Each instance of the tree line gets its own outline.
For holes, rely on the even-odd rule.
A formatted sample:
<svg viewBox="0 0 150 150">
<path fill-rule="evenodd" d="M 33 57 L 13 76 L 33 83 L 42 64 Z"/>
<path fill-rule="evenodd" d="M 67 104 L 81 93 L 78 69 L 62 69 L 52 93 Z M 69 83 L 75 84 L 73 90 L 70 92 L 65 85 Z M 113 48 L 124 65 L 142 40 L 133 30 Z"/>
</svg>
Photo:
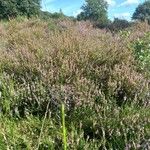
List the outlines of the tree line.
<svg viewBox="0 0 150 150">
<path fill-rule="evenodd" d="M 59 13 L 55 13 L 45 12 L 41 10 L 41 0 L 0 0 L 0 19 L 10 19 L 14 18 L 18 16 L 25 16 L 29 18 L 33 16 L 39 16 L 45 19 L 52 18 L 62 18 L 66 17 L 60 9 L 60 12 Z M 105 27 L 112 29 L 110 30 L 114 30 L 119 29 L 120 30 L 129 26 L 130 26 L 130 22 L 127 21 L 127 20 L 115 18 L 113 22 L 111 22 L 108 18 L 108 3 L 104 0 L 85 0 L 85 4 L 81 7 L 82 11 L 77 17 L 77 21 L 86 20 L 84 21 L 88 20 L 92 22 L 94 26 L 102 28 Z M 148 0 L 144 2 L 137 7 L 132 17 L 133 20 L 147 21 L 150 25 L 150 0 Z"/>
<path fill-rule="evenodd" d="M 14 18 L 18 16 L 25 16 L 29 17 L 33 16 L 38 15 L 40 14 L 40 10 L 41 6 L 40 7 L 41 0 L 0 0 L 0 19 L 9 19 Z"/>
<path fill-rule="evenodd" d="M 18 16 L 25 16 L 29 18 L 35 16 L 40 17 L 44 19 L 53 18 L 61 18 L 65 17 L 65 16 L 61 10 L 59 11 L 61 12 L 52 13 L 44 11 L 41 10 L 41 0 L 0 0 L 0 20 L 3 19 L 10 20 L 8 19 L 16 18 Z"/>
<path fill-rule="evenodd" d="M 104 0 L 85 0 L 86 3 L 80 8 L 82 8 L 82 12 L 77 16 L 77 18 L 79 21 L 82 20 L 90 20 L 95 25 L 99 27 L 106 27 L 110 29 L 111 30 L 120 30 L 129 27 L 131 23 L 124 19 L 114 18 L 114 20 L 112 23 L 108 18 L 108 14 L 107 9 L 108 11 L 108 5 L 106 1 Z M 137 21 L 135 20 L 142 21 L 147 21 L 150 25 L 150 0 L 146 0 L 146 1 L 138 5 L 137 9 L 136 7 L 134 14 L 133 12 L 132 20 Z"/>
</svg>

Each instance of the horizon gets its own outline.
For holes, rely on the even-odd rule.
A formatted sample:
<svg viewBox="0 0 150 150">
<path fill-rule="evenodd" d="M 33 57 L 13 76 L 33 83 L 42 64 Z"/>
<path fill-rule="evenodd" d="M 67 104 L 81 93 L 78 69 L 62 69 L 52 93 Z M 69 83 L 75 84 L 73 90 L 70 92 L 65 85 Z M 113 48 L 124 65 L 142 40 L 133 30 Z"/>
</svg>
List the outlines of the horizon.
<svg viewBox="0 0 150 150">
<path fill-rule="evenodd" d="M 140 3 L 144 2 L 144 0 L 106 0 L 108 4 L 108 18 L 111 20 L 115 19 L 113 18 L 125 19 L 129 21 L 131 20 L 132 15 L 134 12 L 136 8 Z M 85 0 L 76 0 L 72 1 L 68 0 L 42 0 L 42 9 L 43 11 L 47 11 L 52 13 L 57 12 L 61 9 L 65 15 L 69 16 L 73 16 L 76 17 L 82 10 L 81 11 L 81 7 L 85 2 Z"/>
</svg>

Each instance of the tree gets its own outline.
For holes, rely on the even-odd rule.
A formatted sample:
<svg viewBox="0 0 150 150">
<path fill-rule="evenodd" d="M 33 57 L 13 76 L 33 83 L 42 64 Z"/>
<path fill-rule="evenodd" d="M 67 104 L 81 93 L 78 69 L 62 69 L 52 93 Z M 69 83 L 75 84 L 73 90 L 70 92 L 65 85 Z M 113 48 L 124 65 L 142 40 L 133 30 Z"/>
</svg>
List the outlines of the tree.
<svg viewBox="0 0 150 150">
<path fill-rule="evenodd" d="M 108 21 L 107 11 L 108 7 L 107 2 L 104 0 L 86 0 L 86 4 L 85 4 L 81 7 L 83 11 L 77 16 L 77 19 L 80 20 L 89 20 L 97 24 L 101 24 L 102 25 L 107 23 Z"/>
<path fill-rule="evenodd" d="M 78 22 L 79 21 L 83 20 L 87 20 L 87 18 L 85 12 L 81 12 L 77 17 Z"/>
<path fill-rule="evenodd" d="M 45 20 L 52 19 L 52 18 L 55 19 L 61 19 L 70 18 L 66 16 L 60 8 L 60 11 L 59 12 L 51 13 L 47 11 L 41 11 L 41 13 L 40 17 Z"/>
<path fill-rule="evenodd" d="M 38 15 L 40 12 L 40 1 L 42 0 L 0 0 L 0 19 L 6 19 L 13 18 L 19 15 L 24 15 L 28 17 L 30 17 L 34 15 Z"/>
<path fill-rule="evenodd" d="M 16 0 L 0 0 L 0 19 L 8 19 L 9 18 L 17 15 Z"/>
<path fill-rule="evenodd" d="M 40 11 L 40 1 L 42 0 L 16 0 L 17 4 L 16 6 L 18 11 L 19 16 L 20 15 L 23 15 L 29 17 L 36 15 L 39 15 Z"/>
<path fill-rule="evenodd" d="M 111 31 L 116 31 L 114 32 L 122 30 L 126 28 L 130 27 L 131 23 L 126 20 L 117 18 L 115 18 L 113 22 L 108 26 L 108 29 Z"/>
<path fill-rule="evenodd" d="M 150 0 L 146 1 L 138 6 L 133 14 L 132 19 L 137 20 L 144 21 L 148 21 L 150 24 Z"/>
</svg>

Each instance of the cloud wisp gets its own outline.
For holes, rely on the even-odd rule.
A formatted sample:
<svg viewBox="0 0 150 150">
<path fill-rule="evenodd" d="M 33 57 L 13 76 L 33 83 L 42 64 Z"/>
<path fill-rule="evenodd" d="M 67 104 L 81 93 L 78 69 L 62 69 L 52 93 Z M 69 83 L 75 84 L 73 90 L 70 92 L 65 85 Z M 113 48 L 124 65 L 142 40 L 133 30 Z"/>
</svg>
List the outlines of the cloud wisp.
<svg viewBox="0 0 150 150">
<path fill-rule="evenodd" d="M 128 6 L 138 4 L 141 2 L 138 0 L 127 0 L 125 1 L 118 6 Z"/>
</svg>

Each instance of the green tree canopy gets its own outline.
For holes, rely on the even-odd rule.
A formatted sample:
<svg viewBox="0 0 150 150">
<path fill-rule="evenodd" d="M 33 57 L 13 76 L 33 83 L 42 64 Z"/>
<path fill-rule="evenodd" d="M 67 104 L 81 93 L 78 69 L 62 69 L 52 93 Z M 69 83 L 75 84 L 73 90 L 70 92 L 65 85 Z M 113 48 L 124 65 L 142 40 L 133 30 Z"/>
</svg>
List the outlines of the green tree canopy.
<svg viewBox="0 0 150 150">
<path fill-rule="evenodd" d="M 147 20 L 150 24 L 150 0 L 148 0 L 138 6 L 135 11 L 132 17 L 132 19 L 136 20 L 145 21 Z"/>
<path fill-rule="evenodd" d="M 17 15 L 16 0 L 0 0 L 0 19 L 4 19 L 7 18 L 8 19 L 10 17 L 16 16 Z"/>
<path fill-rule="evenodd" d="M 35 15 L 38 15 L 40 12 L 40 1 L 42 0 L 0 0 L 0 19 L 7 19 L 18 16 L 19 15 L 24 15 L 28 17 Z"/>
<path fill-rule="evenodd" d="M 77 16 L 77 19 L 80 20 L 89 20 L 96 23 L 101 24 L 106 24 L 104 23 L 108 22 L 108 18 L 107 13 L 108 5 L 106 1 L 104 0 L 86 0 L 86 3 L 81 7 L 83 11 Z"/>
<path fill-rule="evenodd" d="M 124 19 L 114 18 L 114 20 L 108 27 L 109 30 L 112 31 L 118 31 L 122 30 L 131 26 L 131 23 Z"/>
<path fill-rule="evenodd" d="M 62 19 L 69 18 L 69 17 L 65 15 L 61 9 L 60 10 L 59 12 L 51 13 L 47 11 L 41 11 L 40 19 L 41 18 L 45 20 L 52 19 Z"/>
<path fill-rule="evenodd" d="M 24 15 L 29 17 L 34 15 L 38 15 L 40 12 L 40 1 L 42 0 L 17 0 L 17 8 L 20 15 Z"/>
</svg>

